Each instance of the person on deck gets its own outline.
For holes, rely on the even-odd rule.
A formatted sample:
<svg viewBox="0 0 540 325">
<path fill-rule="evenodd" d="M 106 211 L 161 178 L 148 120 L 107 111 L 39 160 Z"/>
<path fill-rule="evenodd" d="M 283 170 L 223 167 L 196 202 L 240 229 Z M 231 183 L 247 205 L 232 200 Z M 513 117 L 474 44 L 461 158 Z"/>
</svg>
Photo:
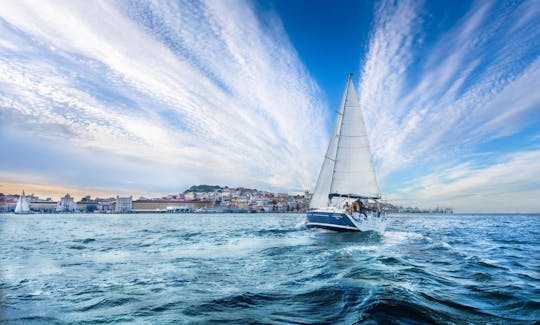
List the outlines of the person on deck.
<svg viewBox="0 0 540 325">
<path fill-rule="evenodd" d="M 358 212 L 364 214 L 364 215 L 367 219 L 367 216 L 365 208 L 363 203 L 359 198 L 352 203 L 352 211 L 354 212 Z"/>
<path fill-rule="evenodd" d="M 344 209 L 346 213 L 350 213 L 350 207 L 348 202 L 346 202 L 344 206 Z"/>
<path fill-rule="evenodd" d="M 361 212 L 361 202 L 358 200 L 356 200 L 352 203 L 351 208 L 352 206 L 352 211 L 355 212 Z"/>
</svg>

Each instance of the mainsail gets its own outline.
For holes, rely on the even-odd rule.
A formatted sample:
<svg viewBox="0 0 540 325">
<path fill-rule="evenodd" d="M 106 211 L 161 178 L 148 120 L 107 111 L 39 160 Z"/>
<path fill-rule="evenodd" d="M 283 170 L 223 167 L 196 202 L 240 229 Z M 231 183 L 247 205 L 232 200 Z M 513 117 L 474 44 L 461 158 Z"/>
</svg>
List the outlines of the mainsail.
<svg viewBox="0 0 540 325">
<path fill-rule="evenodd" d="M 352 80 L 352 74 L 349 74 L 347 83 L 328 148 L 321 169 L 310 205 L 311 208 L 328 207 L 329 200 L 328 195 L 332 193 L 343 195 L 355 195 L 372 198 L 379 198 L 380 195 L 375 175 L 368 137 L 358 98 Z"/>
</svg>

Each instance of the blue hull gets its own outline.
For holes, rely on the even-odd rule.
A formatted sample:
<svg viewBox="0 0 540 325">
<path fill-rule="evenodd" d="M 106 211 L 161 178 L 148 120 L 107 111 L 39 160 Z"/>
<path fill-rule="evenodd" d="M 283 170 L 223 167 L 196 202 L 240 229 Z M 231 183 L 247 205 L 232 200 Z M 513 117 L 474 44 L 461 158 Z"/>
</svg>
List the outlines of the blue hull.
<svg viewBox="0 0 540 325">
<path fill-rule="evenodd" d="M 322 212 L 314 211 L 307 213 L 307 219 L 306 226 L 309 228 L 319 228 L 337 231 L 361 231 L 352 222 L 346 214 L 342 213 Z"/>
</svg>

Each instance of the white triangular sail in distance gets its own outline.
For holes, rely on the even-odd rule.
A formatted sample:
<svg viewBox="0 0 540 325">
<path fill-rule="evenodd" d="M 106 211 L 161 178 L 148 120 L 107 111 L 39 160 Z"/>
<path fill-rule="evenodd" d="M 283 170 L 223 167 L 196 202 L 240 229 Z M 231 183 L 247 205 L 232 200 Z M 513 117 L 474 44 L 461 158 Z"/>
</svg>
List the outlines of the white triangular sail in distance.
<svg viewBox="0 0 540 325">
<path fill-rule="evenodd" d="M 23 209 L 22 211 L 22 197 L 19 197 L 19 201 L 18 199 L 17 204 L 14 211 L 16 213 L 22 213 Z"/>
<path fill-rule="evenodd" d="M 329 202 L 328 195 L 334 193 L 344 195 L 355 195 L 379 199 L 380 195 L 373 165 L 368 137 L 358 98 L 350 74 L 347 83 L 334 128 L 310 205 L 311 208 L 327 207 Z"/>
<path fill-rule="evenodd" d="M 20 196 L 14 211 L 16 213 L 26 213 L 30 212 L 30 208 L 29 203 L 26 197 L 25 198 L 24 190 L 21 196 Z"/>
</svg>

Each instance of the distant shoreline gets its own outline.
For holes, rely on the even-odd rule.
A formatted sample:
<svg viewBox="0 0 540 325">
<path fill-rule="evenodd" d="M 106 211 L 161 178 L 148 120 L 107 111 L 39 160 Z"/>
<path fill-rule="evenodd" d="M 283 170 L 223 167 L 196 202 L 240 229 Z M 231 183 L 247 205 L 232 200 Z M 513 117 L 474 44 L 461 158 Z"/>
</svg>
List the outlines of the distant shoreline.
<svg viewBox="0 0 540 325">
<path fill-rule="evenodd" d="M 0 215 L 11 215 L 20 217 L 24 216 L 39 215 L 112 215 L 139 215 L 143 214 L 162 215 L 222 215 L 226 214 L 245 215 L 250 215 L 254 214 L 261 215 L 268 215 L 283 214 L 292 215 L 305 214 L 307 211 L 296 212 L 298 211 L 280 212 L 273 211 L 269 212 L 177 212 L 173 213 L 169 212 L 153 211 L 124 212 L 102 213 L 80 212 L 36 212 L 25 214 L 17 214 L 11 211 L 12 212 L 0 212 Z M 495 212 L 497 213 L 483 212 L 435 213 L 436 212 L 388 212 L 387 215 L 398 215 L 403 216 L 407 215 L 412 216 L 419 215 L 442 216 L 449 216 L 453 215 L 458 216 L 479 216 L 492 215 L 496 216 L 500 215 L 525 216 L 540 216 L 540 212 L 532 212 L 528 213 L 524 212 Z"/>
</svg>

